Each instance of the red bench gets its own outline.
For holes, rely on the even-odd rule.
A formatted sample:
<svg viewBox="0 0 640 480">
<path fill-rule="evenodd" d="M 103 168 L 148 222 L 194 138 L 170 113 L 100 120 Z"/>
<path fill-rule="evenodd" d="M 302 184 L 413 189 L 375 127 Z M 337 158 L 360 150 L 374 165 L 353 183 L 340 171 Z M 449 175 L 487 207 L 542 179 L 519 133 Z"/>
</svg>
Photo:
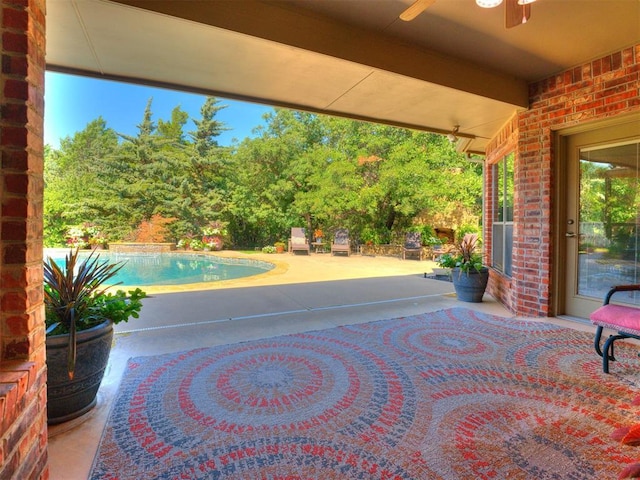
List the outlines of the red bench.
<svg viewBox="0 0 640 480">
<path fill-rule="evenodd" d="M 595 351 L 602 357 L 604 373 L 609 373 L 609 361 L 615 361 L 614 352 L 614 342 L 619 339 L 632 338 L 640 340 L 640 308 L 635 308 L 631 306 L 626 306 L 614 304 L 610 304 L 611 298 L 616 292 L 640 291 L 640 285 L 619 285 L 611 288 L 605 297 L 603 305 L 591 314 L 590 318 L 593 324 L 597 325 L 594 343 Z M 600 347 L 602 334 L 604 327 L 618 332 L 617 334 L 611 335 L 606 339 L 602 348 Z"/>
</svg>

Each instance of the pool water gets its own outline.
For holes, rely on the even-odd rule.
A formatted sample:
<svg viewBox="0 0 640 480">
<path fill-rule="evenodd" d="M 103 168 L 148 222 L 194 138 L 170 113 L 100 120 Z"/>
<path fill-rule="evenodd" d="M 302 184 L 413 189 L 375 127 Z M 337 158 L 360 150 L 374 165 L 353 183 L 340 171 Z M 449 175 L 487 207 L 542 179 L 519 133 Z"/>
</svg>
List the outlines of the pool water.
<svg viewBox="0 0 640 480">
<path fill-rule="evenodd" d="M 147 286 L 178 285 L 207 282 L 214 282 L 247 277 L 264 273 L 274 268 L 274 264 L 257 260 L 220 257 L 212 255 L 194 254 L 130 254 L 99 252 L 99 261 L 109 261 L 110 263 L 123 262 L 124 266 L 108 283 L 113 284 L 120 282 L 124 286 Z M 66 252 L 49 254 L 45 253 L 45 261 L 50 256 L 60 266 L 64 265 Z M 89 253 L 80 252 L 80 257 L 87 257 Z"/>
</svg>

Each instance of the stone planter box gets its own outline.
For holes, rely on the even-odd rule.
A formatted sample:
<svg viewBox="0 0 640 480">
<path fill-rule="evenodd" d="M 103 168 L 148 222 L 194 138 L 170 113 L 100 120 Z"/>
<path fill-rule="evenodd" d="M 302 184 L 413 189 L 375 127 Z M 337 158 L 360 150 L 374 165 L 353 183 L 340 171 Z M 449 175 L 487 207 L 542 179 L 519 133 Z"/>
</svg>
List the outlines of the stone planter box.
<svg viewBox="0 0 640 480">
<path fill-rule="evenodd" d="M 169 252 L 175 249 L 175 244 L 171 243 L 149 243 L 127 242 L 119 242 L 115 243 L 109 243 L 108 247 L 110 252 L 119 253 L 164 253 Z"/>
<path fill-rule="evenodd" d="M 402 246 L 400 245 L 384 244 L 386 245 L 361 245 L 360 250 L 361 255 L 375 256 L 402 256 Z"/>
<path fill-rule="evenodd" d="M 389 244 L 382 245 L 360 245 L 360 251 L 361 255 L 370 256 L 393 256 L 402 257 L 403 249 L 403 245 Z M 430 259 L 433 255 L 433 248 L 425 246 L 426 247 L 422 247 L 422 259 Z"/>
</svg>

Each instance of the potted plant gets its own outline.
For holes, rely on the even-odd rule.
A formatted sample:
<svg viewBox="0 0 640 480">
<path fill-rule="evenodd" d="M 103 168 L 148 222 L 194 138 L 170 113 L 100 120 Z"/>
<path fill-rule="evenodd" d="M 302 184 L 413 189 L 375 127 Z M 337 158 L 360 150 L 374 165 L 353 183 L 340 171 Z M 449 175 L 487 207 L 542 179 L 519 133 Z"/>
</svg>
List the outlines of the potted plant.
<svg viewBox="0 0 640 480">
<path fill-rule="evenodd" d="M 478 244 L 478 238 L 477 234 L 466 234 L 463 239 L 458 245 L 459 252 L 455 255 L 449 254 L 442 255 L 438 263 L 443 268 L 451 268 L 451 277 L 458 299 L 462 301 L 478 303 L 481 302 L 488 282 L 489 274 L 488 268 L 483 265 L 482 256 L 475 251 Z"/>
<path fill-rule="evenodd" d="M 285 243 L 281 241 L 277 242 L 275 242 L 274 245 L 276 252 L 277 253 L 284 253 L 285 247 Z"/>
<path fill-rule="evenodd" d="M 64 265 L 59 265 L 50 256 L 44 264 L 44 290 L 47 366 L 48 372 L 47 393 L 48 423 L 53 424 L 73 419 L 89 411 L 96 404 L 96 396 L 107 364 L 112 342 L 114 324 L 128 321 L 130 317 L 138 318 L 142 305 L 141 300 L 147 296 L 142 290 L 137 289 L 126 292 L 119 290 L 115 292 L 107 290 L 118 284 L 106 285 L 122 267 L 122 263 L 101 262 L 93 250 L 84 260 L 79 260 L 77 248 L 66 256 Z"/>
<path fill-rule="evenodd" d="M 202 237 L 203 246 L 212 250 L 218 251 L 223 249 L 224 241 L 228 234 L 225 223 L 218 220 L 210 222 L 207 227 L 202 228 L 203 239 Z"/>
</svg>

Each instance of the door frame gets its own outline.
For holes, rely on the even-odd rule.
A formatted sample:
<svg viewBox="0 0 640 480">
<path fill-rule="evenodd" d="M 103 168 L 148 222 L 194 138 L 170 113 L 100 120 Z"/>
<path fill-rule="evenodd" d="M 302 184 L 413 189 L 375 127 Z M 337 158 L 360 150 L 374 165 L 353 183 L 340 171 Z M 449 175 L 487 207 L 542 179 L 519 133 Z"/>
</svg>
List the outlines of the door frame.
<svg viewBox="0 0 640 480">
<path fill-rule="evenodd" d="M 552 133 L 553 143 L 556 147 L 553 157 L 555 182 L 553 188 L 553 194 L 554 208 L 551 209 L 552 213 L 551 223 L 553 230 L 552 240 L 553 262 L 551 267 L 552 283 L 552 298 L 550 314 L 554 316 L 566 315 L 566 280 L 568 275 L 566 257 L 567 253 L 566 230 L 566 221 L 565 214 L 567 207 L 568 184 L 570 180 L 567 166 L 569 159 L 568 145 L 570 136 L 591 132 L 597 135 L 597 131 L 621 125 L 636 124 L 638 128 L 636 137 L 640 136 L 640 111 L 630 114 L 625 114 L 602 120 L 585 123 L 580 125 L 557 130 Z"/>
</svg>

